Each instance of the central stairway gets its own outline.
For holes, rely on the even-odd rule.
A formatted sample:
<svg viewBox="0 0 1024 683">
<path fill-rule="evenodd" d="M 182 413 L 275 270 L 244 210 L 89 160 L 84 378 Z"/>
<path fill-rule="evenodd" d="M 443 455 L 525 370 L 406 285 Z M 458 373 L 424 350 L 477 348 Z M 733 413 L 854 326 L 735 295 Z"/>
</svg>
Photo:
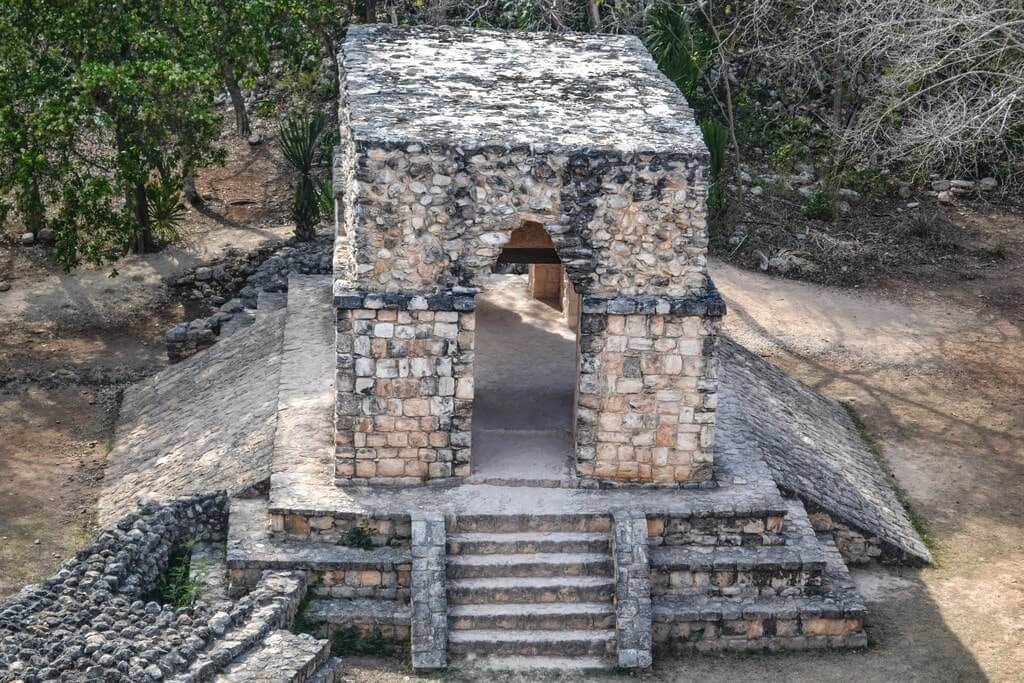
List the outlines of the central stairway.
<svg viewBox="0 0 1024 683">
<path fill-rule="evenodd" d="M 615 589 L 607 517 L 585 515 L 553 518 L 474 515 L 458 518 L 447 540 L 449 650 L 453 663 L 491 669 L 510 670 L 551 669 L 581 671 L 613 668 L 615 661 L 615 609 L 613 603 Z"/>
</svg>

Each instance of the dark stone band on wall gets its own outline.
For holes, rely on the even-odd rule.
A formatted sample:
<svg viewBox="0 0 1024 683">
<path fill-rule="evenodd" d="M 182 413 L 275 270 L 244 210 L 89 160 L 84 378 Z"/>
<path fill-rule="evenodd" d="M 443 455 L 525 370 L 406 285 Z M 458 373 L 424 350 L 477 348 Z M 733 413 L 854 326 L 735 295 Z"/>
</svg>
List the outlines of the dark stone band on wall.
<svg viewBox="0 0 1024 683">
<path fill-rule="evenodd" d="M 447 311 L 465 312 L 474 311 L 476 307 L 475 297 L 477 289 L 457 287 L 446 291 L 430 293 L 383 293 L 344 288 L 336 286 L 334 293 L 334 303 L 336 308 L 345 309 L 381 309 Z"/>
<path fill-rule="evenodd" d="M 589 295 L 582 298 L 582 310 L 584 314 L 608 314 L 619 315 L 642 314 L 682 315 L 721 318 L 726 314 L 726 303 L 709 277 L 705 289 L 686 296 L 620 296 L 612 297 Z"/>
</svg>

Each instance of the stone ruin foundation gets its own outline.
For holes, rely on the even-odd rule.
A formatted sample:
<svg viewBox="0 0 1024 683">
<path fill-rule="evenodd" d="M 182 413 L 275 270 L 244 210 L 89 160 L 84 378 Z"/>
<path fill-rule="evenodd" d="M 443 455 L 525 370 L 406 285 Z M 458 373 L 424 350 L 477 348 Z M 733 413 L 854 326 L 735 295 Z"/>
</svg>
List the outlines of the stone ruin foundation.
<svg viewBox="0 0 1024 683">
<path fill-rule="evenodd" d="M 192 553 L 203 562 L 208 605 L 191 612 L 206 640 L 162 654 L 48 659 L 39 648 L 88 646 L 88 626 L 27 635 L 22 623 L 60 623 L 46 587 L 0 607 L 17 618 L 0 624 L 0 679 L 40 680 L 80 671 L 105 674 L 128 665 L 129 680 L 336 681 L 328 639 L 390 641 L 409 653 L 414 668 L 586 671 L 650 666 L 655 655 L 864 647 L 866 610 L 845 562 L 928 562 L 929 554 L 844 407 L 812 391 L 718 332 L 726 308 L 706 272 L 707 151 L 684 99 L 633 37 L 352 25 L 342 52 L 341 139 L 333 170 L 338 211 L 332 275 L 289 275 L 285 309 L 257 306 L 253 324 L 127 390 L 105 477 L 99 520 L 117 532 L 99 536 L 99 551 L 120 537 L 142 539 L 161 563 L 194 515 L 187 501 L 167 503 L 187 520 L 158 529 L 131 511 L 139 494 L 162 500 L 227 490 L 227 528 Z M 544 387 L 546 368 L 521 347 L 511 328 L 486 328 L 516 296 L 522 311 L 539 305 L 545 321 L 565 317 L 555 337 L 572 348 L 563 444 L 501 430 L 501 380 Z M 87 549 L 48 583 L 86 605 L 121 599 L 124 561 Z M 181 640 L 175 611 L 141 603 L 133 605 L 159 642 Z M 510 264 L 530 264 L 510 292 L 490 290 L 494 273 Z M 516 358 L 511 374 L 485 377 L 503 342 Z M 533 471 L 548 448 L 565 450 L 564 469 Z M 538 396 L 529 414 L 547 420 L 547 398 Z M 489 473 L 496 453 L 517 467 Z"/>
</svg>

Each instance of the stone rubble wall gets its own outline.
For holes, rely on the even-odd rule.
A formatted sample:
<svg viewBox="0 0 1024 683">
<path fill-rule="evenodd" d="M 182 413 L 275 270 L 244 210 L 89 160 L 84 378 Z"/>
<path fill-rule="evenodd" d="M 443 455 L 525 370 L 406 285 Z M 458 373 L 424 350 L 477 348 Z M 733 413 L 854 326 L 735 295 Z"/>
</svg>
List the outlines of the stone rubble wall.
<svg viewBox="0 0 1024 683">
<path fill-rule="evenodd" d="M 336 438 L 336 477 L 342 481 L 382 481 L 404 483 L 469 475 L 475 317 L 472 311 L 399 310 L 384 308 L 339 308 L 337 313 Z"/>
<path fill-rule="evenodd" d="M 612 537 L 612 549 L 615 571 L 616 593 L 615 601 L 617 654 L 618 666 L 622 668 L 646 668 L 652 665 L 652 610 L 649 560 L 647 550 L 647 524 L 643 511 L 617 511 L 613 514 L 614 530 Z"/>
<path fill-rule="evenodd" d="M 542 153 L 527 148 L 489 147 L 466 149 L 414 142 L 389 144 L 352 139 L 351 131 L 343 125 L 341 138 L 347 141 L 340 166 L 355 169 L 343 174 L 342 191 L 347 207 L 343 222 L 348 240 L 336 260 L 341 265 L 340 278 L 349 273 L 351 286 L 379 292 L 428 292 L 476 284 L 480 276 L 489 274 L 511 232 L 527 219 L 544 224 L 574 286 L 581 294 L 654 294 L 685 295 L 705 287 L 707 233 L 704 200 L 703 156 L 692 153 L 637 153 L 585 150 L 569 154 Z"/>
<path fill-rule="evenodd" d="M 901 563 L 905 558 L 904 554 L 896 551 L 891 545 L 884 544 L 877 536 L 863 533 L 839 521 L 830 514 L 807 504 L 809 519 L 815 531 L 830 533 L 846 564 L 861 565 L 876 561 L 888 563 Z"/>
<path fill-rule="evenodd" d="M 447 612 L 446 553 L 446 523 L 443 515 L 436 511 L 427 513 L 413 513 L 412 524 L 413 537 L 412 548 L 411 645 L 413 668 L 419 670 L 441 669 L 447 666 L 448 633 Z"/>
<path fill-rule="evenodd" d="M 147 600 L 165 569 L 172 550 L 189 539 L 223 540 L 226 526 L 226 496 L 218 494 L 183 498 L 164 504 L 142 503 L 136 512 L 129 513 L 62 565 L 57 573 L 40 584 L 28 586 L 0 604 L 0 681 L 84 680 L 89 679 L 142 683 L 156 681 L 187 666 L 218 634 L 211 626 L 216 616 L 204 602 L 180 609 Z"/>
<path fill-rule="evenodd" d="M 216 312 L 208 316 L 176 324 L 164 334 L 169 362 L 176 363 L 216 343 L 221 337 L 222 328 L 235 319 L 242 325 L 251 323 L 259 292 L 287 292 L 289 273 L 312 274 L 331 274 L 333 254 L 333 235 L 320 235 L 315 241 L 299 242 L 293 237 L 286 240 L 269 240 L 249 253 L 230 248 L 224 258 L 191 269 L 176 279 L 172 284 L 186 300 L 199 301 L 219 308 Z"/>
</svg>

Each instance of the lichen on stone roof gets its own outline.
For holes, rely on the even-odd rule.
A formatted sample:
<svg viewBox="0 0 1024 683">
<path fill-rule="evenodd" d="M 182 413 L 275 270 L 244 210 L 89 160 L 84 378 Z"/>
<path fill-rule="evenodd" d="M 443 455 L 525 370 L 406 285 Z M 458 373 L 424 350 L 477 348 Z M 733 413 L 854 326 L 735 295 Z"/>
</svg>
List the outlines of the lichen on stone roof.
<svg viewBox="0 0 1024 683">
<path fill-rule="evenodd" d="M 484 31 L 449 27 L 399 27 L 373 25 L 350 27 L 343 48 L 344 97 L 354 139 L 380 143 L 424 142 L 472 148 L 488 145 L 529 146 L 537 150 L 608 149 L 623 151 L 706 154 L 702 138 L 684 97 L 670 80 L 663 76 L 640 41 L 635 36 Z"/>
</svg>

